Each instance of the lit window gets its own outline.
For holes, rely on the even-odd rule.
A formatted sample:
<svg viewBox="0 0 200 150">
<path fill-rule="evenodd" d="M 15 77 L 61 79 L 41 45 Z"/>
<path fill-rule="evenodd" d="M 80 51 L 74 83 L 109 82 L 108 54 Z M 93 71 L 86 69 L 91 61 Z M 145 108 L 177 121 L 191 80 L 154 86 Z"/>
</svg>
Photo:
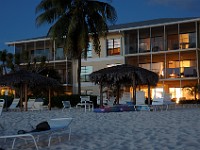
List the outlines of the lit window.
<svg viewBox="0 0 200 150">
<path fill-rule="evenodd" d="M 196 46 L 196 34 L 194 33 L 186 33 L 184 34 L 180 34 L 179 42 L 180 44 L 180 49 L 195 48 Z"/>
<path fill-rule="evenodd" d="M 107 41 L 107 55 L 109 56 L 116 55 L 120 55 L 120 39 L 110 39 L 108 40 Z"/>
</svg>

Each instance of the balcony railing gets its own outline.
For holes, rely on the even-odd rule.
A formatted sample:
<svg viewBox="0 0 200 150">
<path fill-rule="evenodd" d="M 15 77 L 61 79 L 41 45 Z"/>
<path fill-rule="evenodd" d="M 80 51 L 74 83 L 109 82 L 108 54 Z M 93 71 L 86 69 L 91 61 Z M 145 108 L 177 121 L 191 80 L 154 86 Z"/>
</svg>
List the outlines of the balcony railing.
<svg viewBox="0 0 200 150">
<path fill-rule="evenodd" d="M 182 78 L 193 77 L 197 77 L 197 71 L 196 67 L 183 67 L 179 68 L 166 68 L 166 75 L 165 73 L 165 69 L 163 69 L 164 75 L 164 77 L 169 78 Z"/>
</svg>

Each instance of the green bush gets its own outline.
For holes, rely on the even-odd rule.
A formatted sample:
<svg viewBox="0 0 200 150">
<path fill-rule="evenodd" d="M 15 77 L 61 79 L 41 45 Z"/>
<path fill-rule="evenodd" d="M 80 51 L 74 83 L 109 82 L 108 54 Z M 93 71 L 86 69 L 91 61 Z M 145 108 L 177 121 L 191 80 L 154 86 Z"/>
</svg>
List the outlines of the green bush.
<svg viewBox="0 0 200 150">
<path fill-rule="evenodd" d="M 61 108 L 63 107 L 62 102 L 63 101 L 70 101 L 72 107 L 76 106 L 80 101 L 80 95 L 74 94 L 76 95 L 65 95 L 55 96 L 51 97 L 51 107 L 56 107 Z M 93 101 L 94 107 L 97 107 L 97 103 L 96 98 L 98 97 L 94 96 L 90 96 L 90 100 Z M 48 100 L 45 100 L 44 105 L 48 105 Z"/>
<path fill-rule="evenodd" d="M 55 96 L 51 97 L 51 107 L 55 107 L 62 108 L 63 107 L 62 102 L 63 101 L 70 101 L 72 107 L 76 106 L 76 104 L 80 102 L 80 96 L 78 95 L 63 95 L 59 96 Z M 47 102 L 48 104 L 48 99 Z"/>
<path fill-rule="evenodd" d="M 179 104 L 200 104 L 200 100 L 181 100 L 180 99 Z"/>
<path fill-rule="evenodd" d="M 2 95 L 1 94 L 0 99 L 4 99 L 5 101 L 4 107 L 5 109 L 7 104 L 7 108 L 10 106 L 13 100 L 13 96 L 8 96 Z"/>
</svg>

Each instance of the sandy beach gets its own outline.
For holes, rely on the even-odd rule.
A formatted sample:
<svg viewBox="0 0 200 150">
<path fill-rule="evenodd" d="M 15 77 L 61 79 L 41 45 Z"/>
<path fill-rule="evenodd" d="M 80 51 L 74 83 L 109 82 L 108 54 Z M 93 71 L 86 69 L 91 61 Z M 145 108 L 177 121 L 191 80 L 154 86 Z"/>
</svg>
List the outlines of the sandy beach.
<svg viewBox="0 0 200 150">
<path fill-rule="evenodd" d="M 61 109 L 54 109 L 50 111 L 46 110 L 40 111 L 16 112 L 3 112 L 1 117 L 0 122 L 4 127 L 4 130 L 0 130 L 0 135 L 16 134 L 18 130 L 31 130 L 31 126 L 36 126 L 39 122 L 47 120 L 51 118 L 66 117 L 72 117 L 73 121 L 71 125 L 72 130 L 71 139 L 69 142 L 68 137 L 63 132 L 61 140 L 60 142 L 57 138 L 53 138 L 50 149 L 47 147 L 48 141 L 45 137 L 41 140 L 39 140 L 38 145 L 39 149 L 44 150 L 52 149 L 53 150 L 65 150 L 63 149 L 72 150 L 196 150 L 200 149 L 200 108 L 182 108 L 165 111 L 142 111 L 120 112 L 101 113 L 87 112 L 85 113 L 83 109 L 78 109 L 74 108 L 70 111 L 66 110 L 63 113 Z M 36 149 L 32 141 L 25 142 L 19 139 L 16 143 L 15 149 L 25 149 L 29 150 Z M 7 140 L 6 143 L 1 138 L 0 144 L 0 148 L 5 149 L 11 149 L 11 140 Z"/>
</svg>

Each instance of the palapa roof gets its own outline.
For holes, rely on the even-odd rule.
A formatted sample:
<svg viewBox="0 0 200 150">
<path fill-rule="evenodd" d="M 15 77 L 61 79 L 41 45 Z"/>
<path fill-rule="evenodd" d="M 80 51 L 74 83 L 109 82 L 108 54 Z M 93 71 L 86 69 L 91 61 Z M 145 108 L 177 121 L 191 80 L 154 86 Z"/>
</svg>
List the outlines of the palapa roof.
<svg viewBox="0 0 200 150">
<path fill-rule="evenodd" d="M 90 74 L 90 80 L 96 84 L 104 84 L 102 85 L 109 84 L 123 84 L 128 85 L 126 84 L 132 85 L 134 81 L 135 85 L 151 85 L 155 86 L 157 83 L 159 79 L 157 74 L 156 73 L 143 68 L 130 65 L 126 64 L 122 64 L 124 65 L 119 65 L 102 69 L 94 72 Z"/>
<path fill-rule="evenodd" d="M 1 76 L 0 77 L 0 84 L 3 85 L 11 85 L 16 84 L 29 83 L 27 84 L 34 86 L 32 85 L 36 86 L 39 85 L 37 86 L 42 86 L 55 87 L 60 86 L 60 83 L 56 80 L 55 79 L 43 76 L 37 73 L 32 72 L 25 70 L 19 70 L 15 72 L 12 72 L 8 74 Z"/>
</svg>

